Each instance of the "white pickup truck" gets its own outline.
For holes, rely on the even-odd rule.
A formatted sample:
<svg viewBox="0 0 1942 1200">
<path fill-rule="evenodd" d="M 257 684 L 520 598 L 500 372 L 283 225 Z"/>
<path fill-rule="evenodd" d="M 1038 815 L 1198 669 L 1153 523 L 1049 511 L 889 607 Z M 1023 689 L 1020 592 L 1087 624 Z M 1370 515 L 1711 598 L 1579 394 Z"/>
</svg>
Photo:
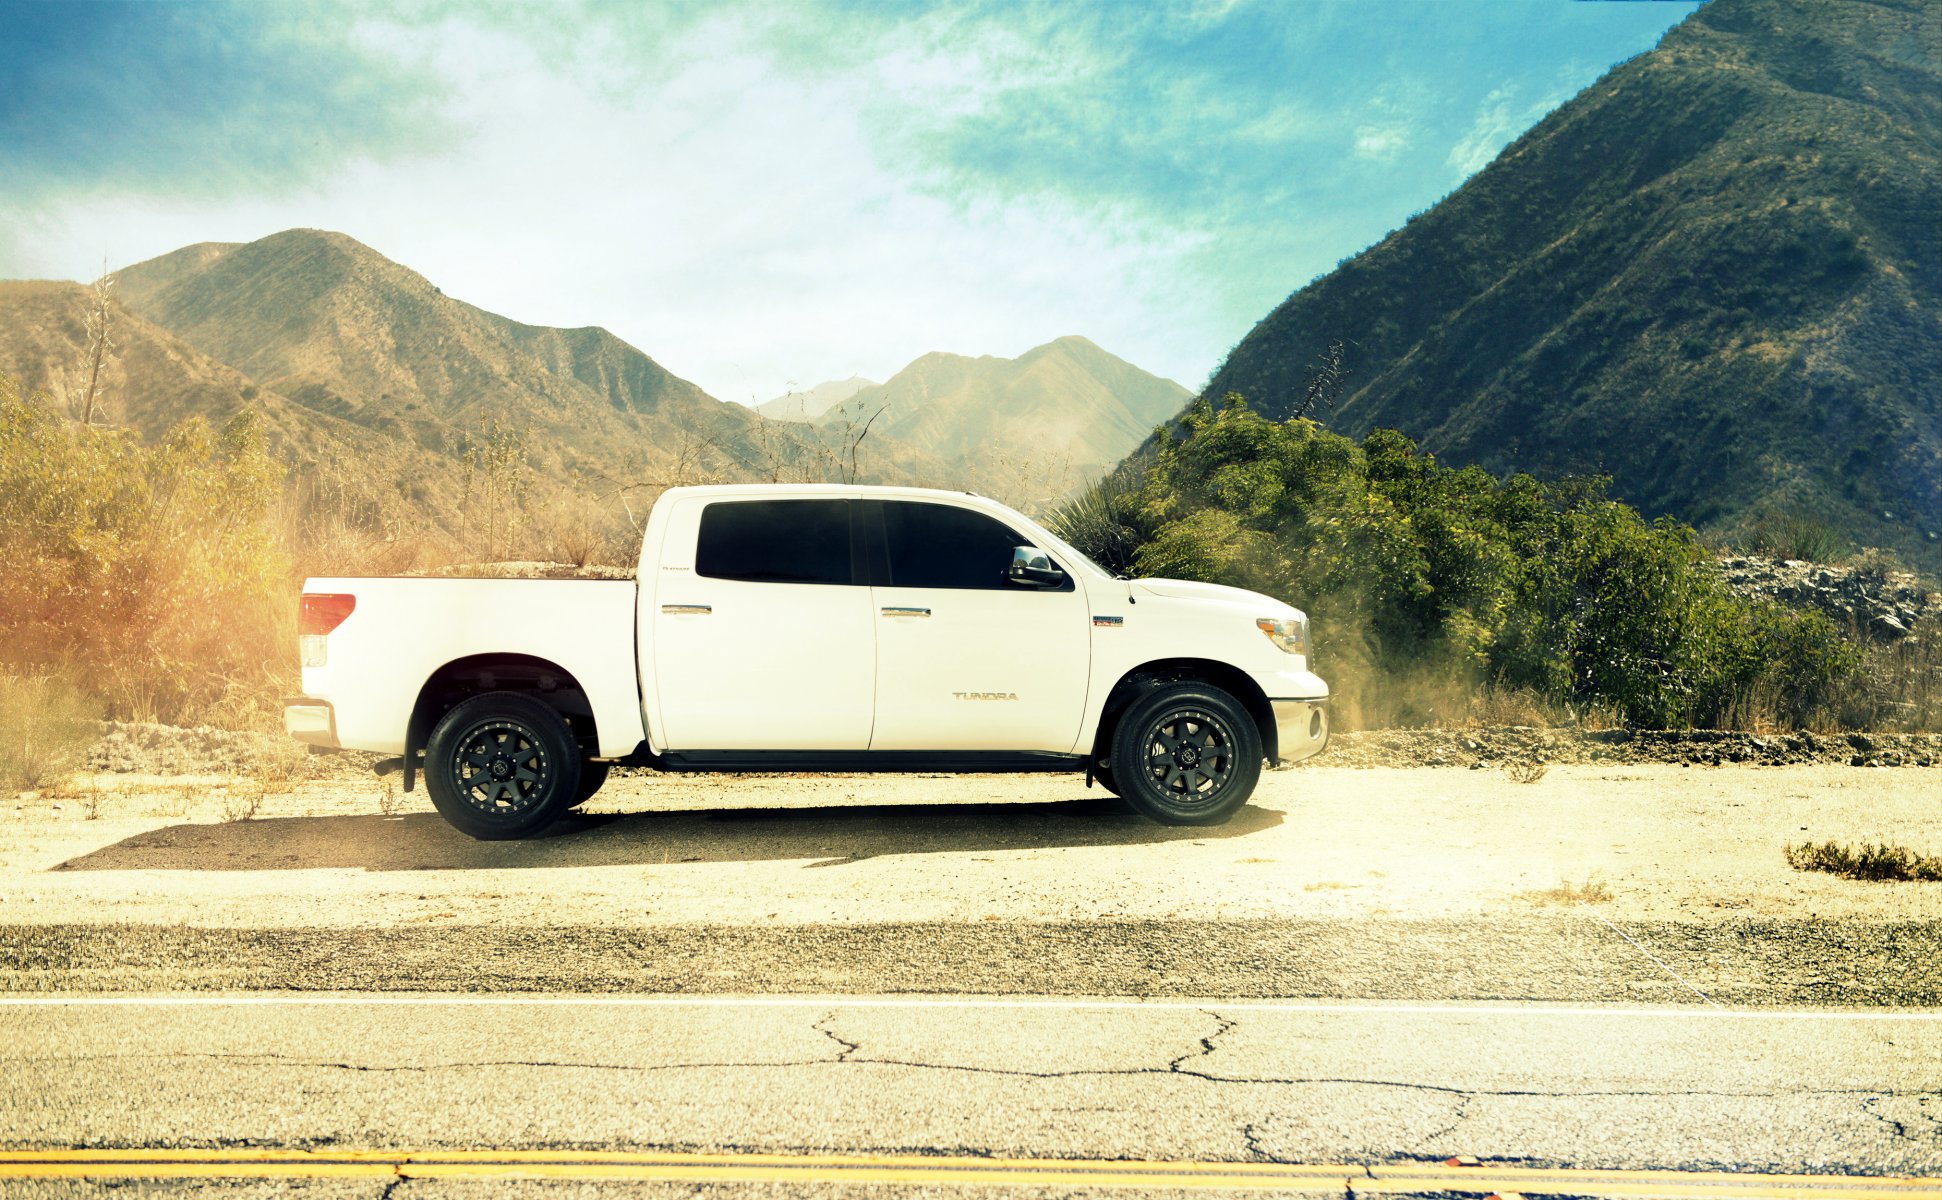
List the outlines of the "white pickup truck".
<svg viewBox="0 0 1942 1200">
<path fill-rule="evenodd" d="M 1305 614 L 1267 595 L 1202 583 L 1116 577 L 1022 514 L 974 494 L 826 484 L 675 487 L 651 509 L 635 581 L 329 577 L 306 580 L 299 629 L 304 694 L 286 702 L 287 732 L 310 745 L 401 756 L 406 791 L 422 770 L 436 809 L 458 829 L 483 840 L 532 834 L 596 792 L 613 764 L 642 764 L 669 771 L 830 770 L 1083 771 L 1154 819 L 1175 824 L 1221 823 L 1248 800 L 1264 761 L 1294 762 L 1319 752 L 1327 742 L 1326 684 L 1309 669 Z"/>
</svg>

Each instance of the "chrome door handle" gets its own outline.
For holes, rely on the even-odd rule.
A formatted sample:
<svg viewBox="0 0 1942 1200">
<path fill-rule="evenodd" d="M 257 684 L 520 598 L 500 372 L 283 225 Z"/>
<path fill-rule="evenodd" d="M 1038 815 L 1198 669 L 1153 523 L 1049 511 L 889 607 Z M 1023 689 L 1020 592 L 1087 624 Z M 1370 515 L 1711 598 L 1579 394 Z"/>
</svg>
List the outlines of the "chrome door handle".
<svg viewBox="0 0 1942 1200">
<path fill-rule="evenodd" d="M 881 615 L 885 617 L 909 617 L 928 618 L 932 615 L 930 608 L 893 606 L 881 608 Z"/>
<path fill-rule="evenodd" d="M 709 615 L 713 612 L 711 605 L 681 604 L 663 604 L 660 611 L 665 615 Z"/>
</svg>

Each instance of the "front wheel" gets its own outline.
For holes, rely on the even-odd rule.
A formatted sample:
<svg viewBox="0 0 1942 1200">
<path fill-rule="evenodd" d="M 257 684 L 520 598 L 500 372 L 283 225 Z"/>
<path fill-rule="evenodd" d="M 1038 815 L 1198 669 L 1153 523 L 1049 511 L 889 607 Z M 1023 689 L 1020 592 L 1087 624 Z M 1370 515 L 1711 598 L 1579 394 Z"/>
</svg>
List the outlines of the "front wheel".
<svg viewBox="0 0 1942 1200">
<path fill-rule="evenodd" d="M 1228 693 L 1206 684 L 1182 683 L 1161 688 L 1136 703 L 1121 720 L 1113 735 L 1110 762 L 1116 789 L 1134 808 L 1161 823 L 1178 825 L 1205 825 L 1223 823 L 1248 800 L 1260 776 L 1263 754 L 1260 732 L 1246 711 Z"/>
<path fill-rule="evenodd" d="M 429 794 L 437 810 L 451 825 L 479 840 L 500 840 L 524 837 L 545 827 L 567 810 L 579 793 L 582 762 L 580 751 L 565 720 L 554 709 L 527 694 L 494 691 L 463 701 L 440 720 L 427 743 L 425 767 Z"/>
</svg>

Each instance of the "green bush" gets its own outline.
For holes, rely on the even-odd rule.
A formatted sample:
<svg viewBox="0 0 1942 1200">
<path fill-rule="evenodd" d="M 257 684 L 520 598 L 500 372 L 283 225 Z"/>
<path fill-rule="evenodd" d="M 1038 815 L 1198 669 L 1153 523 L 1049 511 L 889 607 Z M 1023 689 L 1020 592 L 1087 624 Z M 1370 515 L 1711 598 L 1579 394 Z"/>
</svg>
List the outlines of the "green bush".
<svg viewBox="0 0 1942 1200">
<path fill-rule="evenodd" d="M 260 422 L 247 410 L 219 431 L 194 417 L 151 446 L 127 431 L 79 426 L 21 398 L 10 382 L 0 378 L 0 562 L 0 668 L 24 674 L 58 673 L 103 699 L 117 717 L 181 722 L 198 719 L 216 705 L 234 709 L 237 695 L 270 695 L 294 673 L 289 649 L 294 639 L 290 567 L 268 518 L 280 493 L 282 469 L 269 455 Z"/>
<path fill-rule="evenodd" d="M 101 708 L 91 698 L 58 677 L 25 677 L 0 674 L 0 791 L 10 792 L 43 787 L 77 767 L 100 733 Z"/>
<path fill-rule="evenodd" d="M 1523 474 L 1500 480 L 1477 468 L 1445 468 L 1395 430 L 1377 430 L 1357 444 L 1302 418 L 1273 423 L 1231 394 L 1220 411 L 1200 400 L 1183 417 L 1178 434 L 1164 432 L 1140 478 L 1096 489 L 1062 514 L 1059 531 L 1086 551 L 1130 572 L 1234 584 L 1286 598 L 1311 613 L 1318 664 L 1333 686 L 1344 727 L 1450 721 L 1475 703 L 1483 688 L 1525 690 L 1565 706 L 1615 708 L 1630 725 L 1659 728 L 1742 721 L 1756 694 L 1777 722 L 1802 723 L 1859 670 L 1860 656 L 1824 618 L 1735 598 L 1705 566 L 1706 553 L 1690 528 L 1670 521 L 1649 522 L 1605 494 L 1604 480 L 1577 478 L 1545 484 Z"/>
</svg>

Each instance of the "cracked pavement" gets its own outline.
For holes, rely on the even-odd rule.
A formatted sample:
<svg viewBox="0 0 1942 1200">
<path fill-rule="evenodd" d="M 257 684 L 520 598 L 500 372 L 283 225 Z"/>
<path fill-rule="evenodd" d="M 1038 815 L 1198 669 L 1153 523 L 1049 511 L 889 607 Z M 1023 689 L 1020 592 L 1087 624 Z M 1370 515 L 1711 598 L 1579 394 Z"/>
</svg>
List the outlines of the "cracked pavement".
<svg viewBox="0 0 1942 1200">
<path fill-rule="evenodd" d="M 0 1122 L 8 1144 L 625 1147 L 734 1152 L 824 1151 L 1366 1163 L 1467 1154 L 1539 1165 L 1921 1174 L 1942 1172 L 1942 1023 L 1920 1015 L 1412 1006 L 934 1002 L 694 1000 L 649 1004 L 423 999 L 413 1001 L 0 1007 Z"/>
</svg>

